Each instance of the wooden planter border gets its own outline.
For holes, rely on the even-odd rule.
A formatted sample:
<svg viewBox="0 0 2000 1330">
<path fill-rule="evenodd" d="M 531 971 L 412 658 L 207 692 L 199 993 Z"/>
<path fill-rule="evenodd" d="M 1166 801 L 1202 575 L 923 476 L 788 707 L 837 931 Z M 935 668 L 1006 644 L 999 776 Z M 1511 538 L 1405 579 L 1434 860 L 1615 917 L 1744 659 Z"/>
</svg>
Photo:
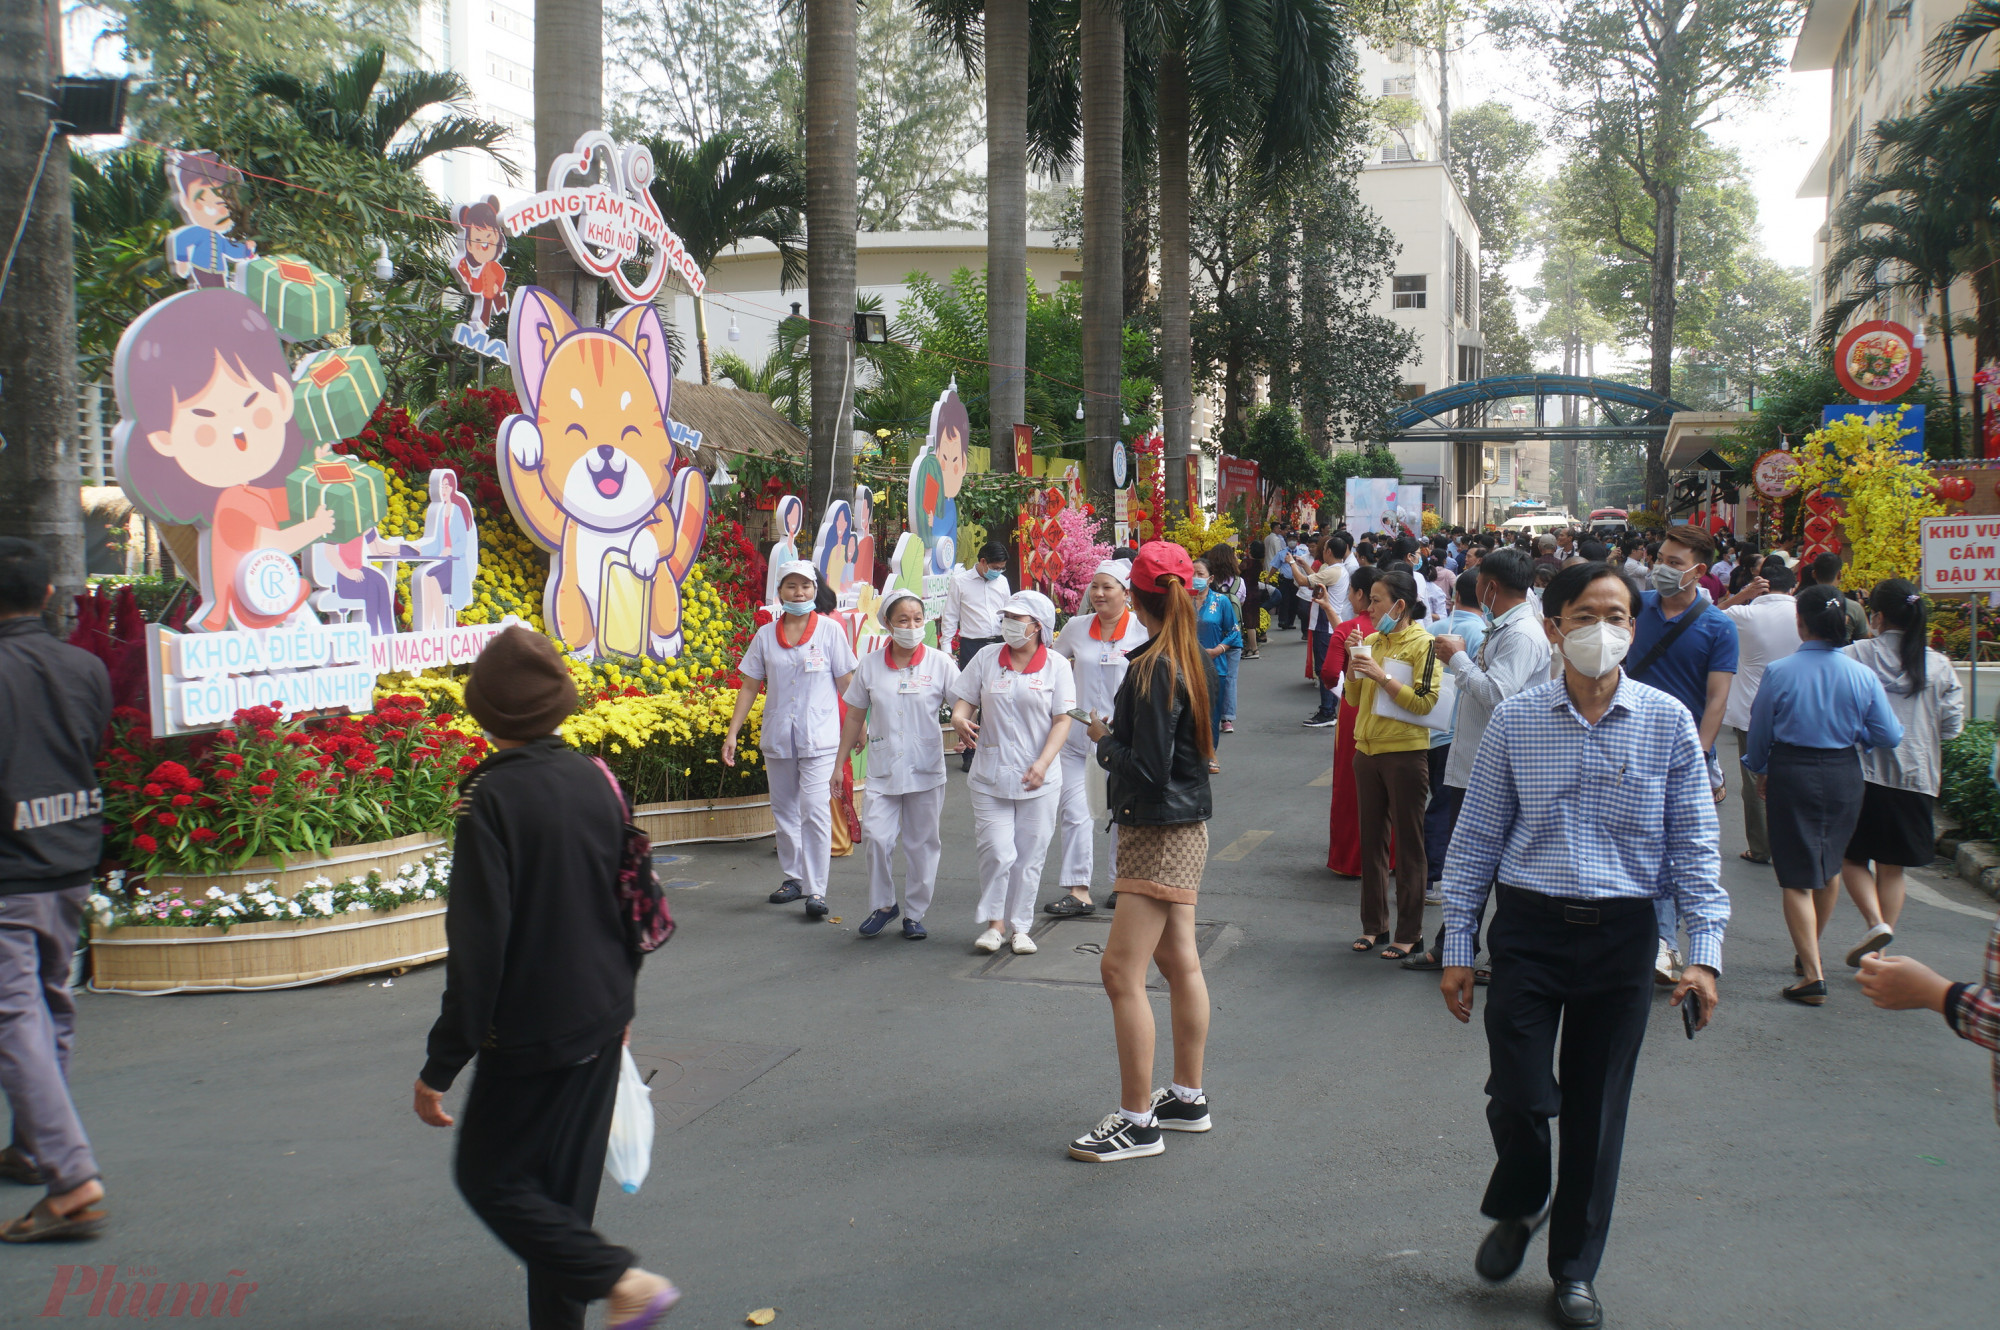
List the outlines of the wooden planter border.
<svg viewBox="0 0 2000 1330">
<path fill-rule="evenodd" d="M 109 930 L 90 939 L 93 991 L 153 993 L 250 991 L 301 986 L 343 977 L 426 963 L 446 954 L 443 899 L 418 900 L 388 911 L 358 910 L 323 918 L 251 922 L 222 927 L 126 926 Z"/>
<path fill-rule="evenodd" d="M 162 875 L 147 880 L 147 890 L 154 896 L 171 894 L 201 896 L 212 886 L 233 894 L 245 890 L 252 881 L 271 880 L 273 893 L 288 898 L 297 895 L 307 882 L 324 875 L 337 883 L 350 878 L 363 879 L 372 870 L 386 879 L 393 878 L 402 863 L 420 861 L 427 855 L 445 848 L 441 835 L 420 833 L 389 840 L 336 847 L 329 857 L 290 862 L 281 866 L 270 856 L 256 857 L 240 868 L 205 874 Z"/>
<path fill-rule="evenodd" d="M 635 822 L 659 845 L 741 841 L 775 835 L 775 826 L 768 793 L 713 800 L 687 800 L 638 805 L 634 810 Z"/>
</svg>

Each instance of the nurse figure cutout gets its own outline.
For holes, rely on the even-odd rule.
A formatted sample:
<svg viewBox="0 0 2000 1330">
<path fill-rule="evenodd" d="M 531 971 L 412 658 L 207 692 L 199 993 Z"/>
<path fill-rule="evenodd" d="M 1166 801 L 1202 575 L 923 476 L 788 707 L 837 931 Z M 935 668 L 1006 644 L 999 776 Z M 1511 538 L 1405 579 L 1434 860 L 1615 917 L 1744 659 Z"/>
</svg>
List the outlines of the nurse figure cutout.
<svg viewBox="0 0 2000 1330">
<path fill-rule="evenodd" d="M 839 752 L 860 751 L 865 742 L 869 755 L 864 831 L 869 869 L 871 914 L 856 930 L 861 937 L 872 938 L 901 914 L 903 937 L 920 941 L 928 935 L 921 922 L 932 899 L 941 853 L 941 823 L 946 781 L 944 750 L 936 719 L 960 673 L 948 652 L 924 646 L 925 624 L 922 599 L 911 591 L 897 589 L 881 600 L 876 617 L 892 639 L 884 649 L 863 654 L 843 697 L 848 706 Z M 893 857 L 900 846 L 905 863 L 903 908 L 898 910 Z"/>
<path fill-rule="evenodd" d="M 760 690 L 766 693 L 760 745 L 768 777 L 783 884 L 768 897 L 773 904 L 806 899 L 806 916 L 817 920 L 829 914 L 826 893 L 830 867 L 832 827 L 831 781 L 840 750 L 839 696 L 847 687 L 857 664 L 846 633 L 837 620 L 815 613 L 816 573 L 810 561 L 795 560 L 779 568 L 780 617 L 760 628 L 738 667 L 743 680 L 722 749 L 722 764 L 735 767 L 739 733 Z"/>
<path fill-rule="evenodd" d="M 1111 718 L 1118 689 L 1126 674 L 1128 655 L 1149 639 L 1147 631 L 1129 606 L 1130 562 L 1110 559 L 1099 564 L 1087 591 L 1090 614 L 1071 617 L 1057 638 L 1054 649 L 1072 664 L 1078 709 L 1096 717 Z M 1089 740 L 1084 724 L 1073 725 L 1061 752 L 1062 788 L 1059 805 L 1062 846 L 1060 883 L 1069 891 L 1045 907 L 1046 912 L 1062 918 L 1094 913 L 1090 890 L 1094 870 L 1094 827 L 1084 779 L 1097 749 Z M 1115 826 L 1110 831 L 1114 859 L 1117 844 Z"/>
<path fill-rule="evenodd" d="M 1016 955 L 1037 950 L 1030 934 L 1043 863 L 1054 830 L 1063 777 L 1056 761 L 1070 730 L 1075 694 L 1069 662 L 1047 649 L 1056 623 L 1053 603 L 1039 592 L 1023 590 L 1012 595 L 1001 608 L 1003 642 L 982 649 L 966 667 L 953 687 L 953 724 L 964 744 L 978 743 L 969 781 L 982 890 L 977 915 L 984 928 L 974 945 L 979 952 L 996 952 L 1010 933 Z"/>
</svg>

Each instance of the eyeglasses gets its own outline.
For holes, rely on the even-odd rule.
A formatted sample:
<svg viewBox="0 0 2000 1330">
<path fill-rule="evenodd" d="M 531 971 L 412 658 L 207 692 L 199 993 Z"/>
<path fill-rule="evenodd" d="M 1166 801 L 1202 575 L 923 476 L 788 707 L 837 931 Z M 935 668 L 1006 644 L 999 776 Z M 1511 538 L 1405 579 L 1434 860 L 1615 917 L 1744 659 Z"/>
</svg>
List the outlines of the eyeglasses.
<svg viewBox="0 0 2000 1330">
<path fill-rule="evenodd" d="M 1634 621 L 1628 613 L 1615 612 L 1603 617 L 1588 614 L 1566 615 L 1562 616 L 1562 621 L 1565 631 L 1581 630 L 1602 623 L 1615 628 L 1630 631 Z"/>
</svg>

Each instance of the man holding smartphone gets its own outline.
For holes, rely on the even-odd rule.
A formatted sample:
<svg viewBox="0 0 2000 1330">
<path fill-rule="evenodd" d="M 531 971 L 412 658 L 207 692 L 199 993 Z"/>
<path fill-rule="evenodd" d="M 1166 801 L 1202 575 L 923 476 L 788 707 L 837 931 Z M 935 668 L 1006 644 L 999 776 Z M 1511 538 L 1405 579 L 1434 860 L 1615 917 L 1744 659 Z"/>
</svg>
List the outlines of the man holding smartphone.
<svg viewBox="0 0 2000 1330">
<path fill-rule="evenodd" d="M 1689 934 L 1689 959 L 1670 999 L 1675 1006 L 1698 1002 L 1690 1032 L 1712 1019 L 1730 901 L 1719 883 L 1719 826 L 1694 719 L 1675 698 L 1627 678 L 1621 668 L 1641 606 L 1638 594 L 1610 563 L 1592 562 L 1561 570 L 1543 593 L 1544 630 L 1564 662 L 1563 677 L 1501 701 L 1480 741 L 1446 864 L 1442 993 L 1454 1018 L 1468 1023 L 1472 1014 L 1474 937 L 1492 883 L 1499 900 L 1487 937 L 1493 972 L 1485 1021 L 1490 1057 L 1487 1115 L 1498 1157 L 1480 1209 L 1495 1222 L 1475 1257 L 1479 1274 L 1497 1282 L 1515 1274 L 1536 1231 L 1547 1223 L 1555 1323 L 1584 1330 L 1604 1322 L 1593 1282 L 1608 1235 L 1634 1072 L 1651 1005 L 1656 899 L 1672 900 Z M 1563 1140 L 1552 1194 L 1550 1118 L 1560 1114 Z"/>
</svg>

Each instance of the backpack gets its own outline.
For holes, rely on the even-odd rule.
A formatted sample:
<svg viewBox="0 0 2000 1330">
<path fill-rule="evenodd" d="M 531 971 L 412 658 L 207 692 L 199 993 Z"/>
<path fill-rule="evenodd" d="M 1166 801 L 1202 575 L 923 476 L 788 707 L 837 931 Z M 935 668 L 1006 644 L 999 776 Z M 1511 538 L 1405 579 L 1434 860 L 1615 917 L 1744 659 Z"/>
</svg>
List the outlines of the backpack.
<svg viewBox="0 0 2000 1330">
<path fill-rule="evenodd" d="M 621 921 L 629 950 L 640 956 L 654 951 L 671 939 L 677 928 L 654 867 L 650 837 L 631 821 L 631 809 L 615 776 L 602 760 L 593 756 L 590 760 L 598 767 L 616 795 L 623 818 L 623 843 L 615 885 Z"/>
</svg>

